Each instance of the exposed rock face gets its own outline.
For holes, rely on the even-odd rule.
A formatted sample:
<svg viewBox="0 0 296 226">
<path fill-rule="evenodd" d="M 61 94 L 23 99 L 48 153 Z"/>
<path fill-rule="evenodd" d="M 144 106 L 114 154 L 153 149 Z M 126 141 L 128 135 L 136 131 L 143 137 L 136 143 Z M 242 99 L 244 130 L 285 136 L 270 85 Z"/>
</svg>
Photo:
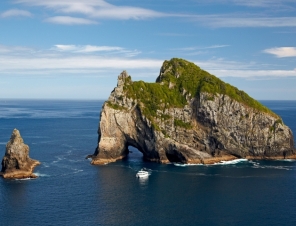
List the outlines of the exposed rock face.
<svg viewBox="0 0 296 226">
<path fill-rule="evenodd" d="M 19 179 L 24 178 L 33 178 L 37 177 L 37 176 L 33 174 L 33 171 L 34 167 L 40 164 L 40 162 L 36 160 L 29 158 L 29 146 L 25 144 L 24 143 L 19 131 L 16 129 L 14 129 L 10 139 L 6 145 L 6 151 L 2 161 L 2 166 L 1 175 L 5 178 Z"/>
<path fill-rule="evenodd" d="M 294 139 L 291 131 L 282 121 L 280 117 L 258 103 L 243 92 L 236 89 L 209 74 L 205 74 L 200 84 L 207 82 L 231 91 L 212 92 L 212 89 L 204 88 L 198 85 L 196 93 L 189 92 L 190 85 L 180 85 L 185 78 L 182 74 L 190 63 L 184 60 L 180 63 L 175 59 L 169 62 L 165 62 L 154 85 L 142 82 L 132 82 L 126 71 L 119 74 L 117 87 L 113 90 L 108 100 L 104 104 L 102 108 L 98 132 L 99 136 L 97 149 L 92 157 L 92 164 L 102 164 L 115 161 L 129 155 L 128 146 L 133 146 L 140 150 L 147 160 L 162 162 L 202 163 L 207 164 L 238 158 L 261 159 L 271 159 L 296 158 L 294 147 Z M 240 95 L 229 97 L 233 91 Z M 207 73 L 195 68 L 198 74 Z M 179 95 L 170 95 L 171 91 Z M 181 101 L 173 102 L 174 98 Z M 184 106 L 178 106 L 181 102 Z M 169 101 L 174 104 L 165 103 Z M 166 93 L 160 95 L 162 91 Z M 249 107 L 247 103 L 251 103 Z"/>
</svg>

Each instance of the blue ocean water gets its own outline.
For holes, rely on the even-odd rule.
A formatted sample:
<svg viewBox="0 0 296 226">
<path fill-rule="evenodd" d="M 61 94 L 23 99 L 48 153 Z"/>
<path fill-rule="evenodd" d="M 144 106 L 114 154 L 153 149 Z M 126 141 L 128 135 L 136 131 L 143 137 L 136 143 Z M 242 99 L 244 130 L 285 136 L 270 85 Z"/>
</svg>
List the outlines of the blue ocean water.
<svg viewBox="0 0 296 226">
<path fill-rule="evenodd" d="M 40 178 L 27 180 L 8 180 L 0 179 L 0 225 L 167 225 L 296 225 L 296 161 L 236 161 L 226 164 L 207 166 L 200 165 L 188 166 L 169 164 L 165 165 L 143 161 L 142 154 L 135 149 L 127 159 L 103 166 L 92 166 L 84 157 L 94 152 L 97 141 L 97 129 L 102 101 L 74 101 L 0 100 L 0 158 L 4 155 L 6 144 L 14 128 L 18 128 L 26 144 L 30 145 L 30 157 L 39 160 L 42 164 L 35 169 Z M 267 106 L 283 117 L 284 122 L 296 133 L 296 101 L 261 101 Z M 136 179 L 135 174 L 143 167 L 148 168 L 151 174 L 147 180 Z"/>
</svg>

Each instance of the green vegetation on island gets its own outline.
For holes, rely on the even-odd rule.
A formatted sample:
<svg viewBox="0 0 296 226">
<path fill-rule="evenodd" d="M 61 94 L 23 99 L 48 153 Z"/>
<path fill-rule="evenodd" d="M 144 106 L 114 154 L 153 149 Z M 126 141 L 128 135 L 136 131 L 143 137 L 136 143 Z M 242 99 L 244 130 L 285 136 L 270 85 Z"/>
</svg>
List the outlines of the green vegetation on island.
<svg viewBox="0 0 296 226">
<path fill-rule="evenodd" d="M 230 98 L 259 111 L 267 113 L 277 118 L 280 117 L 244 92 L 229 84 L 224 82 L 215 76 L 211 74 L 192 63 L 182 59 L 174 58 L 169 61 L 164 62 L 161 70 L 161 74 L 157 79 L 156 83 L 147 83 L 143 81 L 139 81 L 131 82 L 130 78 L 125 81 L 124 91 L 128 97 L 138 100 L 138 103 L 142 103 L 141 109 L 146 116 L 157 116 L 157 111 L 165 108 L 176 107 L 182 108 L 187 104 L 186 95 L 193 97 L 198 97 L 201 92 L 209 93 L 208 100 L 214 100 L 215 94 L 223 94 L 229 96 Z"/>
<path fill-rule="evenodd" d="M 155 83 L 149 83 L 142 81 L 132 81 L 130 76 L 125 79 L 123 89 L 124 93 L 128 98 L 132 98 L 145 116 L 151 121 L 153 129 L 160 130 L 159 126 L 155 122 L 153 118 L 158 117 L 165 121 L 170 119 L 170 116 L 163 113 L 163 109 L 176 108 L 182 108 L 188 103 L 186 98 L 198 97 L 202 93 L 208 93 L 206 100 L 213 101 L 216 94 L 221 94 L 229 96 L 232 99 L 247 106 L 257 110 L 271 115 L 280 120 L 280 117 L 244 92 L 229 84 L 224 82 L 215 76 L 211 74 L 192 63 L 182 59 L 174 58 L 169 61 L 165 61 L 161 69 L 161 72 Z M 192 128 L 191 124 L 178 120 L 174 119 L 174 125 L 183 128 L 188 129 Z M 117 110 L 126 110 L 125 108 L 115 103 L 108 101 L 107 104 L 111 107 Z M 247 114 L 246 117 L 250 117 Z"/>
</svg>

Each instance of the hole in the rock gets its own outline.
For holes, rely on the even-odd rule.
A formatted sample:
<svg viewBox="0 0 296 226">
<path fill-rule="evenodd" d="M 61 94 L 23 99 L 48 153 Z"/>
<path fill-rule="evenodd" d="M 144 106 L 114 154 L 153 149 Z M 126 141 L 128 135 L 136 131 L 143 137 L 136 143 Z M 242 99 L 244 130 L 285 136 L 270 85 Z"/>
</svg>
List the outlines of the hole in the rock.
<svg viewBox="0 0 296 226">
<path fill-rule="evenodd" d="M 143 156 L 144 157 L 142 152 L 141 152 L 136 148 L 132 146 L 128 146 L 129 154 L 128 152 L 127 158 L 130 160 L 143 160 Z"/>
</svg>

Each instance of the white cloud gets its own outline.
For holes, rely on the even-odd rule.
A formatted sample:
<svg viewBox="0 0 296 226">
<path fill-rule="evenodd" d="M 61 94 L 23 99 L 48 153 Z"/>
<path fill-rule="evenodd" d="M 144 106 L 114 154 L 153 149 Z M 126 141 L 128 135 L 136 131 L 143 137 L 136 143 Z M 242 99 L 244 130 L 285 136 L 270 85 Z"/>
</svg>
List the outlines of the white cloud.
<svg viewBox="0 0 296 226">
<path fill-rule="evenodd" d="M 66 16 L 54 16 L 56 17 L 51 17 L 46 19 L 45 21 L 47 22 L 59 24 L 70 25 L 82 25 L 97 24 L 97 22 L 92 20 L 81 18 Z"/>
<path fill-rule="evenodd" d="M 263 52 L 274 55 L 279 58 L 290 57 L 296 57 L 296 47 L 274 47 L 276 48 L 265 49 Z"/>
<path fill-rule="evenodd" d="M 127 69 L 155 69 L 159 70 L 162 64 L 162 60 L 152 59 L 141 59 L 123 58 L 119 58 L 113 57 L 107 58 L 96 56 L 71 56 L 67 57 L 63 56 L 53 57 L 45 57 L 39 56 L 29 58 L 25 57 L 6 57 L 0 56 L 0 60 L 2 63 L 0 67 L 0 72 L 6 74 L 4 73 L 19 74 L 30 73 L 43 72 L 48 71 L 53 74 L 57 71 L 63 70 L 68 73 L 69 71 L 78 70 L 82 73 L 88 73 L 94 69 L 98 70 L 103 69 L 117 69 L 120 71 Z"/>
<path fill-rule="evenodd" d="M 238 5 L 241 5 L 253 7 L 276 7 L 274 6 L 280 7 L 278 6 L 284 7 L 288 4 L 291 3 L 295 3 L 295 1 L 293 0 L 230 0 L 234 3 Z"/>
<path fill-rule="evenodd" d="M 256 7 L 264 7 L 268 4 L 271 4 L 275 2 L 272 0 L 232 0 L 230 1 L 238 5 L 242 5 Z"/>
<path fill-rule="evenodd" d="M 221 48 L 228 47 L 231 45 L 211 45 L 213 46 L 206 47 L 204 47 L 208 49 Z"/>
<path fill-rule="evenodd" d="M 231 46 L 229 45 L 212 45 L 210 46 L 195 46 L 189 47 L 177 48 L 169 49 L 172 51 L 176 51 L 179 53 L 177 54 L 182 54 L 188 56 L 193 56 L 207 54 L 211 53 L 215 49 L 223 48 Z"/>
<path fill-rule="evenodd" d="M 185 36 L 190 36 L 192 35 L 181 33 L 159 33 L 156 35 L 165 36 L 170 36 L 174 37 L 175 35 L 175 37 L 180 36 L 180 37 Z"/>
<path fill-rule="evenodd" d="M 33 15 L 28 11 L 16 9 L 11 9 L 9 10 L 8 10 L 2 13 L 0 13 L 0 17 L 4 18 L 11 17 L 32 17 Z"/>
<path fill-rule="evenodd" d="M 121 47 L 111 46 L 99 46 L 88 45 L 84 46 L 76 52 L 83 52 L 88 53 L 93 52 L 112 51 L 121 51 L 125 49 Z"/>
<path fill-rule="evenodd" d="M 59 51 L 73 51 L 77 49 L 76 45 L 55 45 L 55 49 Z"/>
<path fill-rule="evenodd" d="M 212 46 L 207 46 L 201 47 L 203 46 L 197 47 L 199 46 L 192 47 L 176 48 L 171 50 L 186 51 L 190 51 L 201 50 L 208 49 L 212 49 L 221 48 L 228 47 L 231 45 L 210 45 Z"/>
<path fill-rule="evenodd" d="M 248 78 L 270 78 L 289 77 L 296 77 L 296 70 L 209 70 L 209 72 L 210 72 L 217 76 L 222 77 L 229 77 Z"/>
<path fill-rule="evenodd" d="M 129 50 L 122 47 L 114 46 L 104 46 L 84 45 L 56 45 L 50 50 L 53 50 L 66 53 L 73 53 L 77 54 L 80 53 L 91 54 L 104 53 L 104 55 L 108 54 L 109 55 L 120 55 L 124 57 L 132 57 L 137 55 L 141 53 L 140 51 L 136 50 Z"/>
<path fill-rule="evenodd" d="M 32 75 L 55 76 L 60 76 L 68 74 L 78 74 L 81 76 L 89 75 L 100 76 L 111 76 L 123 70 L 127 70 L 134 73 L 132 75 L 136 77 L 141 76 L 144 74 L 157 76 L 160 68 L 165 59 L 130 57 L 129 54 L 133 55 L 133 50 L 129 50 L 122 47 L 114 46 L 70 45 L 55 45 L 54 48 L 43 50 L 35 50 L 25 47 L 14 47 L 0 46 L 0 74 L 5 75 L 19 75 L 28 76 Z M 261 67 L 269 68 L 269 66 L 258 65 L 252 62 L 248 63 L 244 63 L 235 61 L 230 61 L 220 58 L 215 58 L 205 61 L 195 61 L 194 63 L 202 68 L 219 77 L 260 78 L 267 78 L 265 79 L 284 77 L 296 77 L 296 69 L 288 69 L 287 70 L 269 69 L 265 70 Z M 116 53 L 112 55 L 104 54 L 107 52 L 114 52 Z"/>
<path fill-rule="evenodd" d="M 163 13 L 157 12 L 152 10 L 135 7 L 123 7 L 111 6 L 113 7 L 104 8 L 96 10 L 90 15 L 93 17 L 107 19 L 117 19 L 122 20 L 135 19 L 135 20 L 151 18 L 160 17 L 162 17 L 166 15 Z"/>
<path fill-rule="evenodd" d="M 17 3 L 25 4 L 31 6 L 35 6 L 44 7 L 55 11 L 56 13 L 69 15 L 70 14 L 75 14 L 75 17 L 67 17 L 64 15 L 48 18 L 47 21 L 56 23 L 67 24 L 92 24 L 96 23 L 95 20 L 102 19 L 127 20 L 132 19 L 137 20 L 154 18 L 167 17 L 186 18 L 206 26 L 215 27 L 296 27 L 296 17 L 282 17 L 262 16 L 254 15 L 250 14 L 245 16 L 241 15 L 220 14 L 214 15 L 199 15 L 189 14 L 167 13 L 157 11 L 140 7 L 126 6 L 125 5 L 119 6 L 111 4 L 103 0 L 52 0 L 48 1 L 40 0 L 16 0 Z M 232 4 L 261 7 L 272 7 L 276 9 L 280 6 L 284 6 L 289 3 L 293 3 L 294 0 L 249 0 L 251 1 L 243 0 L 210 0 L 204 1 L 204 0 L 200 2 L 213 5 L 219 3 L 231 5 Z M 81 16 L 86 18 L 76 18 L 76 14 L 81 14 Z"/>
<path fill-rule="evenodd" d="M 159 17 L 163 16 L 166 14 L 152 10 L 138 7 L 126 6 L 117 6 L 110 4 L 103 0 L 83 0 L 85 1 L 77 0 L 52 0 L 48 1 L 32 0 L 18 0 L 15 2 L 35 6 L 40 6 L 53 9 L 57 11 L 57 12 L 69 14 L 73 13 L 78 14 L 76 13 L 82 14 L 90 18 L 113 19 L 125 20 L 132 19 L 143 19 Z"/>
<path fill-rule="evenodd" d="M 286 77 L 296 77 L 296 69 L 281 70 L 277 69 L 262 69 L 263 67 L 270 68 L 269 64 L 265 66 L 263 65 L 257 65 L 255 62 L 245 63 L 233 61 L 229 61 L 222 59 L 218 58 L 206 61 L 195 61 L 194 63 L 199 66 L 203 69 L 209 72 L 218 77 L 229 77 L 246 78 L 250 78 L 255 79 L 262 78 L 266 79 Z"/>
<path fill-rule="evenodd" d="M 2 63 L 0 67 L 0 72 L 3 74 L 24 75 L 41 74 L 56 76 L 58 74 L 60 76 L 64 74 L 78 74 L 82 75 L 101 74 L 112 76 L 116 73 L 125 70 L 129 71 L 133 70 L 146 71 L 147 74 L 152 70 L 158 72 L 164 60 L 156 59 L 142 59 L 140 58 L 136 59 L 126 58 L 106 57 L 82 55 L 80 56 L 62 56 L 44 57 L 40 56 L 28 57 L 22 57 L 18 56 L 14 57 L 0 56 L 0 60 Z M 245 67 L 236 63 L 233 65 L 225 63 L 211 61 L 213 62 L 196 62 L 200 67 L 219 77 L 255 78 L 268 78 L 291 77 L 296 77 L 296 70 L 269 70 L 243 69 Z M 139 76 L 138 74 L 134 74 L 135 78 Z M 155 79 L 158 74 L 154 73 Z"/>
<path fill-rule="evenodd" d="M 113 46 L 100 46 L 86 45 L 82 46 L 72 45 L 55 45 L 55 49 L 59 51 L 65 51 L 76 52 L 87 53 L 98 52 L 102 52 L 107 51 L 105 52 L 112 51 L 124 51 L 125 49 L 121 47 Z"/>
<path fill-rule="evenodd" d="M 243 17 L 238 17 L 234 15 L 206 15 L 204 16 L 193 16 L 192 19 L 203 24 L 207 26 L 214 27 L 296 27 L 296 17 L 257 17 L 250 15 Z"/>
<path fill-rule="evenodd" d="M 277 7 L 288 7 L 289 3 L 295 3 L 295 1 L 293 0 L 197 0 L 200 2 L 208 4 L 218 3 L 219 4 L 232 4 L 250 7 L 262 7 L 266 8 Z"/>
<path fill-rule="evenodd" d="M 236 70 L 243 70 L 258 69 L 252 64 L 248 63 L 244 63 L 233 61 L 229 61 L 225 60 L 222 58 L 213 58 L 213 59 L 202 61 L 194 61 L 195 64 L 199 66 L 203 69 L 209 71 L 216 71 L 223 70 L 227 71 Z"/>
<path fill-rule="evenodd" d="M 56 45 L 52 48 L 47 50 L 33 50 L 29 48 L 23 47 L 0 46 L 0 72 L 4 74 L 6 73 L 11 74 L 35 74 L 40 72 L 49 74 L 57 72 L 64 73 L 74 73 L 75 70 L 83 73 L 87 73 L 104 69 L 108 70 L 113 69 L 121 70 L 128 69 L 155 69 L 158 71 L 162 63 L 162 60 L 154 59 L 150 59 L 132 58 L 133 56 L 138 54 L 140 51 L 126 49 L 122 47 L 112 46 L 98 46 L 86 45 L 82 46 L 76 45 Z M 106 54 L 106 52 L 110 52 L 110 54 Z"/>
<path fill-rule="evenodd" d="M 26 53 L 34 51 L 34 49 L 26 47 L 18 46 L 6 46 L 0 45 L 0 54 L 4 54 L 2 53 L 8 54 L 6 53 L 12 54 L 14 53 L 19 54 L 23 52 L 28 52 Z"/>
</svg>

